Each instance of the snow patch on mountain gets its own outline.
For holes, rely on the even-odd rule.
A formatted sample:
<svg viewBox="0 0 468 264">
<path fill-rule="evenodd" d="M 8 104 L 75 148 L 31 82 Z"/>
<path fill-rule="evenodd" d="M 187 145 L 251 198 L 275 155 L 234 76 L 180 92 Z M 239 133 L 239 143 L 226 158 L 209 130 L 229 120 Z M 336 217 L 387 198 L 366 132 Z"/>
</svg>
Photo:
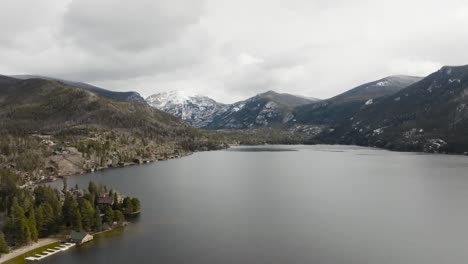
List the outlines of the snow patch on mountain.
<svg viewBox="0 0 468 264">
<path fill-rule="evenodd" d="M 195 127 L 204 127 L 212 121 L 215 114 L 222 112 L 228 107 L 208 97 L 189 93 L 182 91 L 170 91 L 168 92 L 162 92 L 149 96 L 146 100 L 148 104 L 162 111 L 175 115 Z"/>
<path fill-rule="evenodd" d="M 385 80 L 386 81 L 380 81 L 376 83 L 376 86 L 381 86 L 379 87 L 388 86 L 389 85 L 389 81 Z"/>
</svg>

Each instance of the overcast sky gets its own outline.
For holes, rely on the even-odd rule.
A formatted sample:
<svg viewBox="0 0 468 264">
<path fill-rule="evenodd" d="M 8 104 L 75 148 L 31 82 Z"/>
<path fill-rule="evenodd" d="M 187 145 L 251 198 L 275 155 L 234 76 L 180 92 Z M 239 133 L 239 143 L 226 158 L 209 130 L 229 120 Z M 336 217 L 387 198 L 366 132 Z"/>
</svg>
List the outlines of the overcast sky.
<svg viewBox="0 0 468 264">
<path fill-rule="evenodd" d="M 272 90 L 321 98 L 327 98 L 365 82 L 396 74 L 402 74 L 423 76 L 435 71 L 443 65 L 457 65 L 468 64 L 468 1 L 397 0 L 385 1 L 335 0 L 91 0 L 2 0 L 0 11 L 0 74 L 36 74 L 87 82 L 112 90 L 135 90 L 145 96 L 162 91 L 179 90 L 207 95 L 222 102 L 228 103 L 248 97 L 260 92 Z"/>
</svg>

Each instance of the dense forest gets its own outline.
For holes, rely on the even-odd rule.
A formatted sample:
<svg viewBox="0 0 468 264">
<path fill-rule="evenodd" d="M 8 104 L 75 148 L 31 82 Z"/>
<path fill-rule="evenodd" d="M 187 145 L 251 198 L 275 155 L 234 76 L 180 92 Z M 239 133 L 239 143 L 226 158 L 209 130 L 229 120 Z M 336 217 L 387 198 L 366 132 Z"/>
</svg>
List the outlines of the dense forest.
<svg viewBox="0 0 468 264">
<path fill-rule="evenodd" d="M 115 191 L 89 181 L 88 189 L 80 189 L 76 186 L 69 189 L 65 179 L 63 190 L 54 189 L 48 186 L 36 186 L 33 191 L 28 188 L 18 188 L 17 183 L 17 175 L 8 170 L 0 169 L 0 207 L 2 227 L 0 234 L 0 253 L 8 252 L 8 246 L 17 247 L 36 241 L 40 238 L 62 233 L 71 230 L 93 232 L 99 232 L 103 230 L 103 224 L 109 227 L 120 226 L 125 220 L 125 216 L 138 213 L 141 207 L 140 202 L 137 198 L 123 197 Z"/>
</svg>

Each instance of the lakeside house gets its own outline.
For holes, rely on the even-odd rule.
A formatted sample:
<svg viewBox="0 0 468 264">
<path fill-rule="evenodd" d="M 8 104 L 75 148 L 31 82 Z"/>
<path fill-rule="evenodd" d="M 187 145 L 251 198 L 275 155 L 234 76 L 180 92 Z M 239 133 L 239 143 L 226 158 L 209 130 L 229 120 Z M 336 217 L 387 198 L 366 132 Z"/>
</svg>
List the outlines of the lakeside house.
<svg viewBox="0 0 468 264">
<path fill-rule="evenodd" d="M 107 205 L 112 206 L 114 203 L 114 197 L 110 195 L 106 194 L 102 194 L 104 195 L 99 196 L 98 200 L 98 204 L 101 205 Z"/>
<path fill-rule="evenodd" d="M 86 232 L 82 231 L 79 232 L 75 231 L 71 231 L 69 238 L 69 241 L 78 245 L 91 241 L 94 237 Z"/>
</svg>

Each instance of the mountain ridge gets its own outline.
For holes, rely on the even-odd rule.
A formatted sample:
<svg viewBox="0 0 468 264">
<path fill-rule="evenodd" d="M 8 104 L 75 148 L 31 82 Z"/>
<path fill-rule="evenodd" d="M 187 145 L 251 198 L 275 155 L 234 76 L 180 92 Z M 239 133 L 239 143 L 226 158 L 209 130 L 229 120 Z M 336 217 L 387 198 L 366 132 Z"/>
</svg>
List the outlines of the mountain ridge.
<svg viewBox="0 0 468 264">
<path fill-rule="evenodd" d="M 119 101 L 146 103 L 144 99 L 138 92 L 132 91 L 122 92 L 112 91 L 86 83 L 82 82 L 71 81 L 63 79 L 44 76 L 36 75 L 13 75 L 9 77 L 11 77 L 24 80 L 29 79 L 37 79 L 54 80 L 62 82 L 68 85 L 80 88 L 89 91 L 107 98 Z"/>
<path fill-rule="evenodd" d="M 272 123 L 284 123 L 292 109 L 297 106 L 312 103 L 318 100 L 314 98 L 308 98 L 285 93 L 279 93 L 272 91 L 268 91 L 254 96 L 245 100 L 231 104 L 225 104 L 219 103 L 209 97 L 200 95 L 188 95 L 180 91 L 170 91 L 155 94 L 145 98 L 148 104 L 159 109 L 172 114 L 186 121 L 195 127 L 199 128 L 218 129 L 243 129 L 257 127 L 265 127 Z M 247 115 L 251 117 L 246 119 Z"/>
<path fill-rule="evenodd" d="M 316 140 L 329 143 L 354 144 L 379 147 L 396 150 L 415 151 L 465 153 L 468 149 L 468 141 L 464 138 L 468 131 L 468 72 L 468 65 L 462 66 L 445 66 L 421 80 L 392 95 L 379 98 L 359 109 L 349 120 L 333 124 L 333 130 L 324 131 Z"/>
<path fill-rule="evenodd" d="M 210 123 L 216 113 L 218 113 L 226 108 L 226 104 L 219 103 L 209 97 L 195 94 L 186 94 L 180 91 L 170 91 L 154 94 L 145 99 L 148 104 L 153 107 L 178 117 L 197 128 L 203 127 Z"/>
</svg>

